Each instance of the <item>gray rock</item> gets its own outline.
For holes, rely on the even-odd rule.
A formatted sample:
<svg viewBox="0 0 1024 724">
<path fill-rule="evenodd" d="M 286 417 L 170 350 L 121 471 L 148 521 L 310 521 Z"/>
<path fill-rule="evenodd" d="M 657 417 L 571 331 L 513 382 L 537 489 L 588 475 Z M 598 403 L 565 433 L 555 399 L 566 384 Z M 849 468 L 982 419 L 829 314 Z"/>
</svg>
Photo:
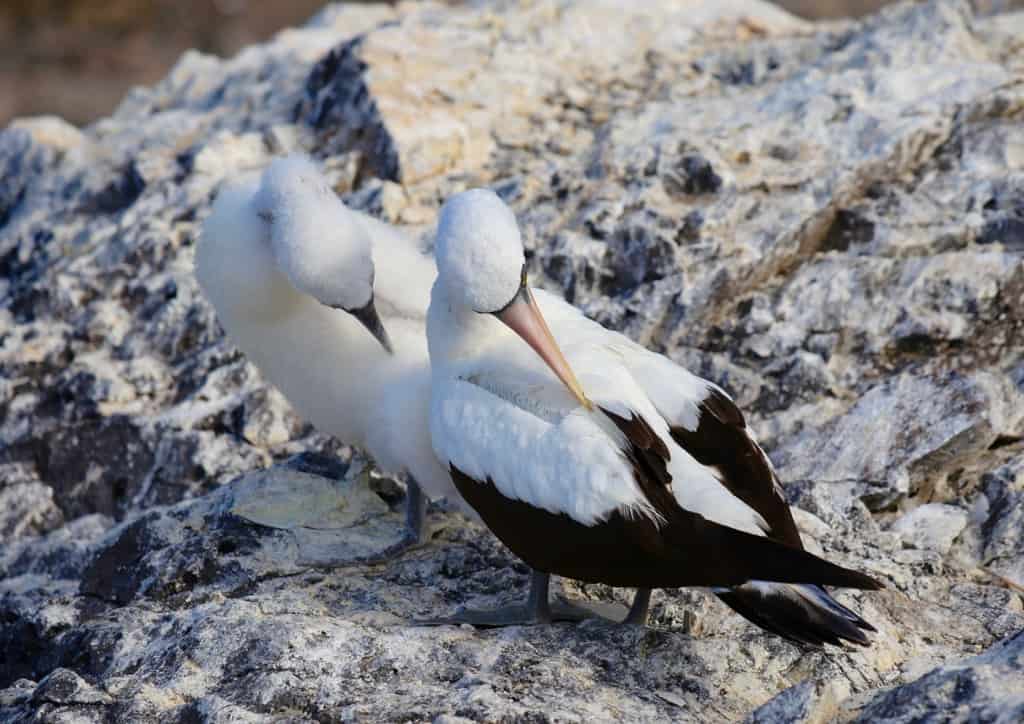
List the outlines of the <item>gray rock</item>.
<svg viewBox="0 0 1024 724">
<path fill-rule="evenodd" d="M 958 507 L 939 503 L 930 503 L 921 506 L 903 515 L 892 524 L 891 530 L 899 535 L 907 545 L 934 550 L 942 554 L 948 553 L 957 537 L 962 533 L 968 522 L 968 512 Z"/>
<path fill-rule="evenodd" d="M 36 682 L 26 679 L 18 679 L 5 689 L 0 691 L 0 706 L 10 710 L 29 701 L 36 687 Z"/>
<path fill-rule="evenodd" d="M 1015 681 L 1024 616 L 1023 508 L 1024 220 L 1024 70 L 1014 15 L 974 19 L 966 1 L 900 3 L 862 21 L 811 25 L 759 1 L 559 3 L 331 5 L 309 23 L 223 61 L 191 51 L 155 87 L 132 90 L 112 116 L 80 131 L 54 118 L 22 119 L 0 133 L 0 671 L 0 720 L 233 721 L 585 719 L 819 721 L 835 718 L 927 719 L 952 711 L 966 720 L 1019 714 Z M 837 594 L 880 629 L 870 649 L 808 654 L 753 628 L 699 590 L 659 592 L 647 631 L 591 623 L 493 631 L 411 625 L 415 620 L 512 600 L 526 587 L 528 571 L 484 530 L 443 505 L 431 508 L 432 541 L 387 567 L 360 564 L 400 532 L 401 482 L 381 479 L 358 453 L 306 426 L 224 338 L 191 273 L 194 239 L 220 185 L 295 149 L 315 154 L 347 203 L 426 234 L 443 197 L 474 184 L 495 187 L 519 214 L 536 283 L 558 290 L 593 316 L 733 391 L 779 468 L 810 549 L 884 579 L 885 592 Z M 622 603 L 631 592 L 562 581 L 566 594 Z"/>
<path fill-rule="evenodd" d="M 747 719 L 748 724 L 821 724 L 835 719 L 838 708 L 838 700 L 843 697 L 835 690 L 835 686 L 829 683 L 818 684 L 808 679 L 780 693 L 766 704 L 755 710 Z"/>
<path fill-rule="evenodd" d="M 24 679 L 15 682 L 12 687 L 0 692 L 0 702 L 7 701 L 11 721 L 65 722 L 69 723 L 104 722 L 112 720 L 111 697 L 90 684 L 72 670 L 57 668 L 36 685 L 32 682 Z"/>
<path fill-rule="evenodd" d="M 35 689 L 32 695 L 32 702 L 38 704 L 47 703 L 57 705 L 67 705 L 71 704 L 90 705 L 106 704 L 110 702 L 110 697 L 91 686 L 75 673 L 66 669 L 58 668 L 45 677 Z"/>
<path fill-rule="evenodd" d="M 1024 536 L 1020 535 L 1024 527 L 1024 457 L 1019 453 L 1004 464 L 982 475 L 980 489 L 971 504 L 975 525 L 973 558 L 988 570 L 1000 575 L 1020 586 L 1024 586 Z"/>
<path fill-rule="evenodd" d="M 5 479 L 0 490 L 0 538 L 13 539 L 28 535 L 39 535 L 58 527 L 64 522 L 64 517 L 60 509 L 55 503 L 53 497 L 53 488 L 38 481 L 22 465 L 3 465 L 1 474 Z"/>
<path fill-rule="evenodd" d="M 914 682 L 877 695 L 858 713 L 857 721 L 870 722 L 904 722 L 919 721 L 940 712 L 944 719 L 956 721 L 970 721 L 1015 722 L 1024 718 L 1024 633 L 1019 633 L 985 653 L 961 663 L 938 667 Z"/>
<path fill-rule="evenodd" d="M 947 492 L 943 476 L 986 454 L 999 436 L 1018 433 L 1023 405 L 1015 389 L 1005 377 L 980 372 L 968 377 L 952 372 L 937 378 L 908 373 L 893 376 L 861 395 L 846 413 L 791 438 L 776 454 L 782 478 L 788 480 L 809 480 L 819 485 L 833 485 L 855 494 L 876 511 L 891 507 L 912 496 L 924 501 Z"/>
</svg>

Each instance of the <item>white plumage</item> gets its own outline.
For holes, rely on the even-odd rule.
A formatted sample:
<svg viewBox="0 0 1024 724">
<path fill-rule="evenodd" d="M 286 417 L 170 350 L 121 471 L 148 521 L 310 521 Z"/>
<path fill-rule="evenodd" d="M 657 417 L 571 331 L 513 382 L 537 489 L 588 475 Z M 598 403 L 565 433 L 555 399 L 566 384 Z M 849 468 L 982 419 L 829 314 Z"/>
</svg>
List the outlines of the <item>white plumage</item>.
<svg viewBox="0 0 1024 724">
<path fill-rule="evenodd" d="M 473 189 L 454 196 L 446 204 L 446 212 L 439 220 L 435 253 L 445 287 L 459 296 L 459 304 L 478 312 L 495 312 L 512 298 L 518 287 L 518 278 L 509 279 L 502 271 L 509 268 L 522 269 L 525 259 L 518 228 L 511 210 L 486 189 Z M 515 243 L 508 243 L 503 236 L 513 234 Z"/>
<path fill-rule="evenodd" d="M 431 408 L 431 439 L 439 458 L 477 479 L 490 479 L 503 494 L 552 512 L 561 512 L 588 526 L 607 518 L 613 511 L 623 509 L 654 515 L 635 481 L 632 466 L 622 453 L 622 435 L 602 413 L 585 411 L 523 342 L 492 317 L 478 317 L 468 323 L 486 328 L 487 346 L 477 346 L 474 357 L 434 360 L 434 401 Z M 575 328 L 572 315 L 553 315 L 549 323 L 565 355 L 594 404 L 623 416 L 640 415 L 671 450 L 669 469 L 674 481 L 673 493 L 682 508 L 743 531 L 763 536 L 768 527 L 761 516 L 723 486 L 713 469 L 698 462 L 668 436 L 668 421 L 696 430 L 699 403 L 706 397 L 711 385 L 669 362 L 657 377 L 634 377 L 634 370 L 648 371 L 647 351 L 592 322 Z M 430 328 L 433 332 L 453 324 L 451 308 L 441 288 L 436 288 Z M 536 294 L 543 315 L 567 303 L 551 295 Z M 672 420 L 660 409 L 676 409 L 678 417 Z M 672 393 L 652 400 L 648 391 Z M 465 347 L 455 339 L 442 344 Z M 566 342 L 561 332 L 572 330 Z"/>
<path fill-rule="evenodd" d="M 198 243 L 195 264 L 197 278 L 227 334 L 272 384 L 279 388 L 298 413 L 321 430 L 368 451 L 385 473 L 408 472 L 431 498 L 454 494 L 450 478 L 432 453 L 426 423 L 430 383 L 424 323 L 433 271 L 421 277 L 423 254 L 409 237 L 370 217 L 345 208 L 310 160 L 293 157 L 274 161 L 261 176 L 227 186 L 219 194 Z M 335 306 L 348 308 L 364 306 L 375 286 L 378 310 L 393 342 L 394 354 L 390 356 L 355 318 Z"/>
</svg>

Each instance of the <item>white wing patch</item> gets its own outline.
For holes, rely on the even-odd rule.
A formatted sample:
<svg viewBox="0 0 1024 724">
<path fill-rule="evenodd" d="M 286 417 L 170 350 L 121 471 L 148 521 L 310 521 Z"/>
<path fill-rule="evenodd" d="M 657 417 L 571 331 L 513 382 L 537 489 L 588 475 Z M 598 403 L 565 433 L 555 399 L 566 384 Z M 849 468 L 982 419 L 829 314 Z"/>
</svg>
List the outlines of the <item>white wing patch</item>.
<svg viewBox="0 0 1024 724">
<path fill-rule="evenodd" d="M 553 420 L 538 415 L 465 380 L 435 381 L 431 417 L 431 434 L 434 448 L 440 459 L 479 481 L 491 480 L 503 496 L 555 513 L 564 513 L 580 523 L 593 526 L 615 511 L 655 514 L 633 479 L 633 471 L 604 427 L 596 421 L 599 417 L 580 408 Z"/>
<path fill-rule="evenodd" d="M 614 347 L 657 412 L 663 425 L 680 426 L 692 431 L 698 428 L 701 412 L 700 405 L 712 389 L 719 389 L 714 384 L 689 372 L 663 355 L 656 354 L 628 341 L 617 343 Z M 665 434 L 671 453 L 669 472 L 673 479 L 672 488 L 674 496 L 681 507 L 716 523 L 757 535 L 766 535 L 771 528 L 761 514 L 733 494 L 722 482 L 721 473 L 718 469 L 702 464 Z"/>
<path fill-rule="evenodd" d="M 714 387 L 712 383 L 691 373 L 663 355 L 653 353 L 637 345 L 622 351 L 628 365 L 661 415 L 674 426 L 680 426 L 692 431 L 697 429 L 700 413 L 699 405 Z"/>
<path fill-rule="evenodd" d="M 716 469 L 700 463 L 682 448 L 673 443 L 670 447 L 672 455 L 669 471 L 673 478 L 672 487 L 673 495 L 680 506 L 686 510 L 699 514 L 711 521 L 756 535 L 766 535 L 771 528 L 759 513 L 729 491 L 720 481 L 720 475 Z"/>
</svg>

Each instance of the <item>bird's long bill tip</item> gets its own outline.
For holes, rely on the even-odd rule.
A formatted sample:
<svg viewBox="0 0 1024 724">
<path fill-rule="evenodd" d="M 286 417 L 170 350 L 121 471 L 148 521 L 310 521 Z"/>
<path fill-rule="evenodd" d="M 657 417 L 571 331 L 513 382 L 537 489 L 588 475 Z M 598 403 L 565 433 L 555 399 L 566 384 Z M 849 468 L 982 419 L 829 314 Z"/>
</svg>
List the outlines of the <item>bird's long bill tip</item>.
<svg viewBox="0 0 1024 724">
<path fill-rule="evenodd" d="M 594 408 L 593 403 L 588 399 L 569 364 L 557 344 L 544 319 L 528 286 L 524 284 L 511 303 L 494 315 L 525 341 L 545 362 L 581 405 L 591 412 Z"/>
<path fill-rule="evenodd" d="M 371 297 L 370 301 L 362 307 L 351 310 L 345 310 L 354 316 L 374 337 L 389 354 L 393 354 L 393 348 L 388 334 L 379 316 L 374 303 L 374 299 Z"/>
</svg>

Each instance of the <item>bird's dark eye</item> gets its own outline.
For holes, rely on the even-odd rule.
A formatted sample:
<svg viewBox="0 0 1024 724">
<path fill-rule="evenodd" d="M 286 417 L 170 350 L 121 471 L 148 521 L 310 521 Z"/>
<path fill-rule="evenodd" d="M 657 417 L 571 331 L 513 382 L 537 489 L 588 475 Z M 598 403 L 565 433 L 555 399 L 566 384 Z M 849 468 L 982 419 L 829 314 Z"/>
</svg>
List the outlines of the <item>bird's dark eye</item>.
<svg viewBox="0 0 1024 724">
<path fill-rule="evenodd" d="M 511 306 L 516 300 L 522 296 L 527 288 L 527 277 L 526 264 L 524 263 L 521 272 L 519 288 L 510 300 L 500 308 L 496 310 L 488 312 L 483 312 L 479 310 L 474 310 L 479 313 L 499 315 Z"/>
</svg>

